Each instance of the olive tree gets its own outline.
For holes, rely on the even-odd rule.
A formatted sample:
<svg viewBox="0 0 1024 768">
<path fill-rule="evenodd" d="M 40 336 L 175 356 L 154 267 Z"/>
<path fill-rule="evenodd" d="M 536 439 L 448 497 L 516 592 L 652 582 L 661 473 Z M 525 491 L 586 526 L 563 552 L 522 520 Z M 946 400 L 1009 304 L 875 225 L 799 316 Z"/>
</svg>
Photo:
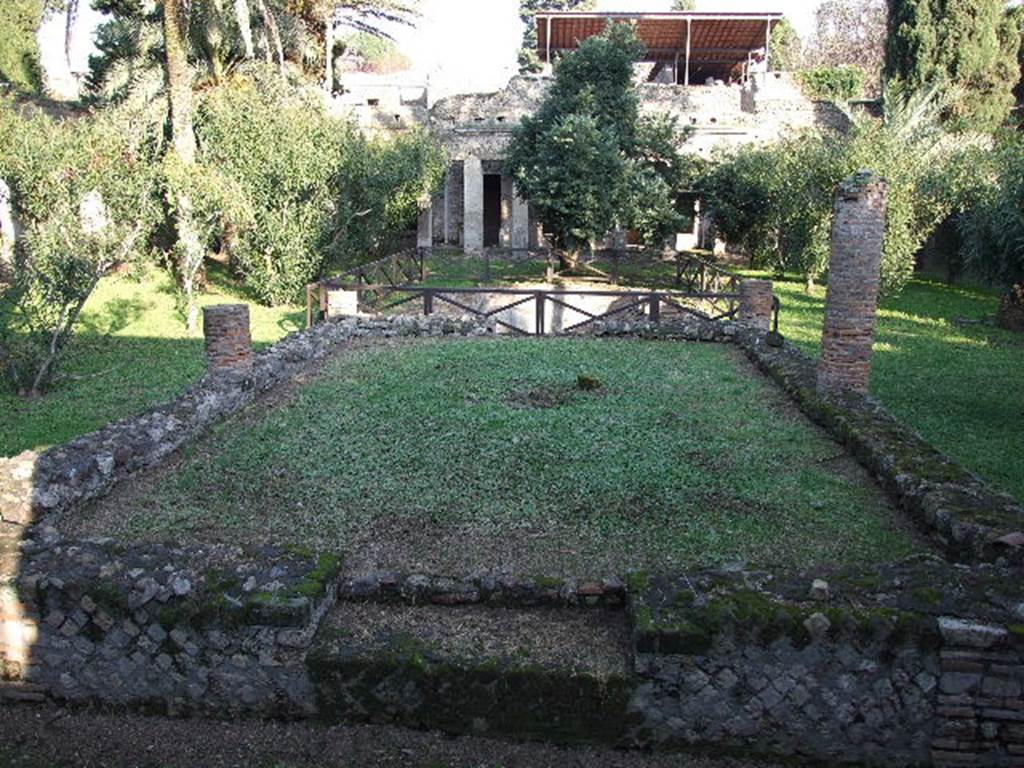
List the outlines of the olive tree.
<svg viewBox="0 0 1024 768">
<path fill-rule="evenodd" d="M 615 229 L 638 228 L 655 242 L 678 230 L 682 220 L 676 201 L 685 187 L 687 164 L 678 151 L 686 136 L 670 118 L 641 118 L 632 68 L 642 48 L 631 26 L 613 23 L 602 35 L 590 38 L 556 64 L 553 84 L 535 116 L 524 118 L 514 131 L 506 164 L 520 194 L 531 201 L 545 227 L 552 233 L 563 269 L 574 267 L 584 249 Z"/>
</svg>

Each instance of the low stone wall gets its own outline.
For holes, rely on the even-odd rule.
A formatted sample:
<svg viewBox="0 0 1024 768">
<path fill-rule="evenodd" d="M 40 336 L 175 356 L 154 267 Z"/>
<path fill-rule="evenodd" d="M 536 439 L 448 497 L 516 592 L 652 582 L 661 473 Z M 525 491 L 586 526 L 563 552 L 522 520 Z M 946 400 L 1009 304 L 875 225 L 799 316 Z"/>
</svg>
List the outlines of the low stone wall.
<svg viewBox="0 0 1024 768">
<path fill-rule="evenodd" d="M 493 332 L 493 327 L 471 319 L 403 317 L 390 319 L 360 318 L 320 324 L 290 336 L 255 357 L 250 371 L 226 372 L 207 376 L 180 397 L 132 417 L 44 452 L 26 451 L 12 458 L 0 458 L 0 524 L 28 525 L 40 514 L 63 511 L 108 492 L 118 482 L 157 463 L 213 426 L 252 402 L 258 395 L 291 378 L 298 370 L 325 356 L 339 343 L 366 336 L 423 335 L 478 335 Z"/>
<path fill-rule="evenodd" d="M 768 345 L 763 334 L 746 328 L 732 337 L 755 363 L 790 394 L 802 411 L 847 446 L 860 462 L 879 479 L 894 500 L 915 520 L 921 529 L 931 534 L 952 559 L 970 562 L 985 561 L 1024 564 L 1024 508 L 1012 496 L 994 491 L 985 481 L 936 449 L 870 396 L 851 391 L 823 395 L 818 392 L 816 366 L 810 358 L 789 343 L 777 348 Z"/>
<path fill-rule="evenodd" d="M 233 547 L 183 548 L 140 546 L 122 549 L 110 543 L 28 540 L 22 543 L 23 571 L 0 582 L 0 682 L 0 697 L 34 701 L 48 697 L 64 702 L 138 708 L 177 715 L 191 713 L 225 716 L 247 713 L 288 717 L 309 716 L 316 709 L 304 662 L 304 655 L 323 616 L 335 599 L 339 560 L 329 556 L 319 558 L 276 550 L 245 552 Z"/>
<path fill-rule="evenodd" d="M 631 707 L 644 717 L 636 740 L 649 746 L 729 746 L 748 751 L 872 765 L 1015 765 L 1021 753 L 1021 681 L 1024 676 L 1024 632 L 1005 626 L 1014 613 L 1013 599 L 991 600 L 992 592 L 1015 572 L 994 566 L 965 572 L 935 558 L 859 572 L 805 573 L 782 577 L 765 574 L 710 572 L 655 579 L 632 593 L 638 685 Z M 969 622 L 945 613 L 975 617 Z"/>
<path fill-rule="evenodd" d="M 974 563 L 970 568 L 931 557 L 855 572 L 807 572 L 794 575 L 707 572 L 586 582 L 379 573 L 341 580 L 337 560 L 272 547 L 250 552 L 229 546 L 183 547 L 63 540 L 42 513 L 66 512 L 166 456 L 344 341 L 365 337 L 487 335 L 495 328 L 469 320 L 440 317 L 353 318 L 319 325 L 256 355 L 252 371 L 209 376 L 173 402 L 46 452 L 0 462 L 0 700 L 55 700 L 224 716 L 246 713 L 287 717 L 323 716 L 308 656 L 319 623 L 336 599 L 461 606 L 625 608 L 633 621 L 634 691 L 628 703 L 629 746 L 728 746 L 778 755 L 879 764 L 1013 766 L 1024 756 L 1024 599 L 1021 582 L 1024 510 L 942 455 L 867 395 L 819 395 L 814 362 L 791 345 L 768 346 L 763 330 L 741 323 L 688 320 L 654 325 L 645 321 L 595 322 L 596 335 L 734 343 L 784 388 L 807 414 L 842 440 L 954 559 Z"/>
</svg>

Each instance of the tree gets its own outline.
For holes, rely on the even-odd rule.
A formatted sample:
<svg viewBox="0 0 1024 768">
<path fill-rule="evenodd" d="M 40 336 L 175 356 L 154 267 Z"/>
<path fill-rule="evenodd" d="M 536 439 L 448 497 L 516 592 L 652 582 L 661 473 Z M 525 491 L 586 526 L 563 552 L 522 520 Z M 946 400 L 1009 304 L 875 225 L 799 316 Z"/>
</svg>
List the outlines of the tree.
<svg viewBox="0 0 1024 768">
<path fill-rule="evenodd" d="M 940 118 L 949 101 L 936 89 L 913 93 L 897 88 L 886 95 L 884 120 L 859 115 L 849 136 L 807 133 L 767 147 L 747 147 L 718 160 L 698 185 L 707 194 L 707 208 L 726 240 L 746 248 L 755 263 L 778 271 L 797 271 L 811 285 L 827 268 L 834 193 L 839 182 L 864 167 L 877 171 L 890 182 L 882 272 L 884 287 L 893 292 L 901 289 L 913 273 L 916 255 L 929 235 L 958 205 L 959 185 L 949 185 L 946 170 L 958 160 L 960 143 L 942 129 Z"/>
<path fill-rule="evenodd" d="M 8 103 L 0 103 L 0 175 L 10 182 L 18 218 L 26 230 L 16 249 L 13 281 L 0 288 L 0 369 L 16 391 L 34 398 L 52 383 L 71 338 L 79 315 L 98 283 L 115 265 L 139 257 L 158 217 L 157 190 L 156 124 L 144 110 L 126 109 L 109 110 L 88 120 L 56 121 L 42 115 L 26 118 Z"/>
<path fill-rule="evenodd" d="M 682 12 L 688 12 L 695 11 L 697 3 L 696 0 L 673 0 L 672 9 L 673 11 Z"/>
<path fill-rule="evenodd" d="M 42 0 L 4 0 L 0 6 L 0 82 L 10 84 L 19 89 L 31 92 L 40 92 L 42 85 L 42 79 L 36 34 L 44 13 Z"/>
<path fill-rule="evenodd" d="M 520 195 L 530 199 L 547 229 L 552 231 L 563 269 L 574 267 L 583 249 L 615 229 L 638 227 L 654 239 L 677 230 L 681 219 L 675 203 L 684 185 L 685 164 L 677 150 L 684 137 L 671 119 L 642 119 L 639 114 L 639 103 L 633 80 L 633 66 L 642 48 L 631 26 L 613 23 L 602 35 L 585 40 L 576 51 L 557 61 L 554 83 L 535 116 L 524 118 L 513 134 L 506 163 Z"/>
<path fill-rule="evenodd" d="M 1020 80 L 1019 52 L 1021 45 L 1020 22 L 1021 8 L 1007 11 L 1005 0 L 892 0 L 886 54 L 885 74 L 888 79 L 901 82 L 915 90 L 935 83 L 962 91 L 950 108 L 947 118 L 954 129 L 991 132 L 1004 124 L 1014 103 L 1013 89 Z"/>
<path fill-rule="evenodd" d="M 815 32 L 805 49 L 805 64 L 812 67 L 857 66 L 864 70 L 866 91 L 874 98 L 881 93 L 881 75 L 885 60 L 885 47 L 887 31 L 888 8 L 885 0 L 826 0 L 817 8 Z"/>
<path fill-rule="evenodd" d="M 193 125 L 192 73 L 187 60 L 187 42 L 189 34 L 189 14 L 184 0 L 163 0 L 165 66 L 167 84 L 168 106 L 172 148 L 165 161 L 168 169 L 168 204 L 173 214 L 176 227 L 175 262 L 187 304 L 187 327 L 191 330 L 197 328 L 199 280 L 205 259 L 205 251 L 193 213 L 193 201 L 183 184 L 177 183 L 187 178 L 196 158 L 196 142 Z"/>
<path fill-rule="evenodd" d="M 523 43 L 518 57 L 521 74 L 526 74 L 540 72 L 544 66 L 537 53 L 537 25 L 536 14 L 546 11 L 568 11 L 575 10 L 584 11 L 593 10 L 596 6 L 596 0 L 520 0 L 520 18 L 524 25 Z"/>
<path fill-rule="evenodd" d="M 997 318 L 1003 327 L 1024 332 L 1024 141 L 1016 131 L 1002 137 L 994 151 L 982 151 L 972 158 L 971 176 L 976 182 L 972 202 L 957 219 L 964 260 L 975 272 L 999 285 L 1006 291 Z"/>
<path fill-rule="evenodd" d="M 795 28 L 787 18 L 783 18 L 772 30 L 770 49 L 770 69 L 778 71 L 795 71 L 801 67 L 802 59 L 802 42 Z"/>
</svg>

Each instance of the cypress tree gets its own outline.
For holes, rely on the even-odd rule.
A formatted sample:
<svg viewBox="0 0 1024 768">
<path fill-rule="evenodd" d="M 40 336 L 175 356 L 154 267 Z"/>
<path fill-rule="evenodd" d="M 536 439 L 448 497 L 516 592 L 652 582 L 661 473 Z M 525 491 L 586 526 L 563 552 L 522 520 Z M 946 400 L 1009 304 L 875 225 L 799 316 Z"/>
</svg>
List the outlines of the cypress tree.
<svg viewBox="0 0 1024 768">
<path fill-rule="evenodd" d="M 1007 10 L 1004 0 L 889 0 L 890 8 L 886 63 L 886 78 L 917 90 L 937 82 L 962 91 L 953 101 L 947 118 L 956 129 L 992 131 L 1004 123 L 1014 103 L 1013 90 L 1020 79 L 1018 56 L 1021 47 L 1020 8 Z"/>
</svg>

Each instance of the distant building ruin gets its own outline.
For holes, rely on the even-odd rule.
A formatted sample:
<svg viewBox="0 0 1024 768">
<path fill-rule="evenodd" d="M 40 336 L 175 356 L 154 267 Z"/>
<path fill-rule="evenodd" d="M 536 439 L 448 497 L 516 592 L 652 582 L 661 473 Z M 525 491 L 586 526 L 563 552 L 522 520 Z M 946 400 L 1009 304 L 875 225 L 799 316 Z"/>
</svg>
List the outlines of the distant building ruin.
<svg viewBox="0 0 1024 768">
<path fill-rule="evenodd" d="M 520 198 L 504 168 L 506 152 L 512 131 L 523 117 L 536 112 L 552 81 L 551 70 L 558 57 L 577 48 L 583 40 L 601 33 L 611 21 L 633 23 L 646 51 L 637 66 L 642 113 L 673 114 L 691 133 L 681 149 L 708 157 L 715 149 L 770 142 L 802 129 L 846 131 L 849 119 L 834 104 L 809 101 L 788 73 L 769 71 L 771 34 L 782 13 L 603 13 L 551 12 L 537 15 L 537 52 L 546 69 L 542 75 L 514 77 L 503 91 L 450 96 L 431 104 L 428 87 L 415 88 L 364 78 L 347 86 L 340 100 L 365 129 L 395 131 L 426 125 L 450 153 L 451 166 L 442 190 L 421 211 L 417 240 L 419 247 L 450 246 L 474 252 L 487 248 L 523 250 L 544 246 L 543 236 L 529 202 Z M 696 222 L 692 233 L 683 233 L 696 243 L 700 226 Z"/>
</svg>

